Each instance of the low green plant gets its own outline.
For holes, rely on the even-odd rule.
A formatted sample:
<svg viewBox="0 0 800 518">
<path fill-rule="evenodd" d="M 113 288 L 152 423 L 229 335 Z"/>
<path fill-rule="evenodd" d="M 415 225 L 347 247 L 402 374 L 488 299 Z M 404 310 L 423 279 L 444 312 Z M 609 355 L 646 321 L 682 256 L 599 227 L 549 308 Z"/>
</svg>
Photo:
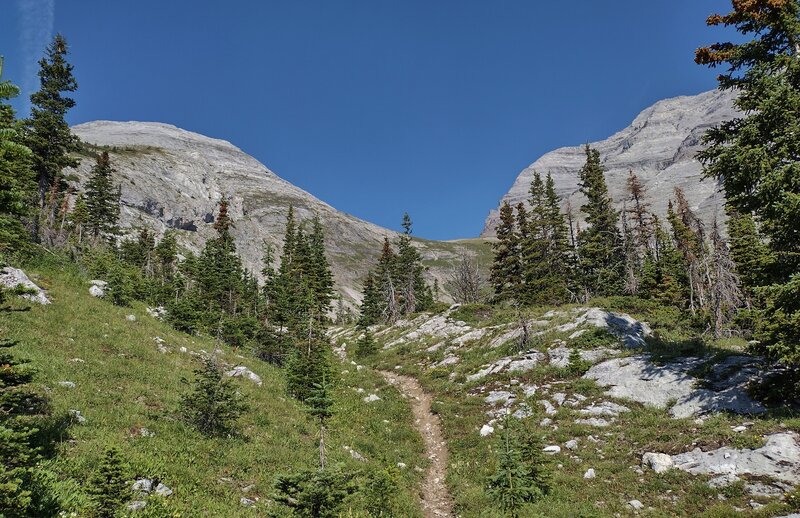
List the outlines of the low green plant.
<svg viewBox="0 0 800 518">
<path fill-rule="evenodd" d="M 214 358 L 203 358 L 202 366 L 194 370 L 195 377 L 191 390 L 183 396 L 180 405 L 180 412 L 184 420 L 206 436 L 229 436 L 234 434 L 236 421 L 248 408 L 241 396 L 234 388 L 230 379 L 224 379 L 222 370 Z"/>
</svg>

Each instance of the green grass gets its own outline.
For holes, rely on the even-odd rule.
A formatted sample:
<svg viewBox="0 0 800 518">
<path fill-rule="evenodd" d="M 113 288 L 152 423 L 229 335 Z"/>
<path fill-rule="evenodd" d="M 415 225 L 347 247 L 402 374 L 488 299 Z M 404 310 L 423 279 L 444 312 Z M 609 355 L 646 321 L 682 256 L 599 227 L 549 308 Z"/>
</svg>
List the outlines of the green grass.
<svg viewBox="0 0 800 518">
<path fill-rule="evenodd" d="M 53 305 L 31 307 L 18 299 L 10 302 L 10 311 L 0 312 L 0 334 L 21 342 L 15 349 L 17 356 L 28 358 L 38 371 L 35 384 L 50 395 L 55 415 L 62 415 L 73 409 L 81 411 L 88 422 L 71 426 L 60 442 L 57 456 L 45 463 L 57 474 L 59 489 L 70 512 L 85 513 L 88 502 L 83 484 L 107 446 L 117 446 L 130 466 L 130 477 L 157 477 L 176 492 L 167 500 L 185 516 L 263 516 L 271 504 L 270 497 L 275 474 L 316 467 L 318 429 L 301 404 L 286 396 L 282 371 L 243 352 L 219 345 L 208 338 L 188 336 L 147 315 L 142 304 L 123 309 L 89 296 L 87 279 L 73 266 L 67 263 L 28 265 L 27 272 L 50 293 Z M 335 415 L 330 423 L 327 438 L 329 462 L 366 469 L 406 464 L 409 469 L 401 470 L 395 502 L 398 516 L 420 516 L 417 489 L 422 475 L 414 467 L 425 468 L 423 443 L 415 431 L 408 403 L 374 371 L 337 363 L 340 375 L 335 392 Z M 234 382 L 251 407 L 240 420 L 241 439 L 207 439 L 182 423 L 175 414 L 182 393 L 187 389 L 181 379 L 190 378 L 198 362 L 191 354 L 180 352 L 181 346 L 195 352 L 220 350 L 219 359 L 231 365 L 246 365 L 263 378 L 263 387 L 239 378 Z M 348 504 L 353 516 L 364 516 L 362 503 L 356 497 Z M 259 504 L 251 510 L 240 506 L 240 497 L 259 498 Z M 354 460 L 343 447 L 353 448 L 369 459 L 365 464 Z M 382 401 L 366 404 L 361 397 L 374 391 Z M 161 337 L 170 352 L 159 353 L 155 338 Z M 143 427 L 155 433 L 155 437 L 141 437 L 136 433 Z M 77 386 L 71 389 L 60 386 L 59 381 L 73 381 Z M 136 322 L 125 319 L 128 314 L 136 315 Z M 246 494 L 241 489 L 252 486 Z"/>
</svg>

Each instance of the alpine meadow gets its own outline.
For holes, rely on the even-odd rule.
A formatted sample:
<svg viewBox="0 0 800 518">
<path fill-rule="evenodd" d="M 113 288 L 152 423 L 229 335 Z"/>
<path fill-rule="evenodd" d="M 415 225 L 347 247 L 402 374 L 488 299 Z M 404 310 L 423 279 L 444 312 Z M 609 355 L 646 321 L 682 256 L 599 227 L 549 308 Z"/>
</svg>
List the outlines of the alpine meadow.
<svg viewBox="0 0 800 518">
<path fill-rule="evenodd" d="M 0 518 L 95 517 L 409 517 L 432 518 L 800 517 L 800 0 L 704 0 L 705 8 L 726 10 L 695 20 L 696 2 L 577 2 L 570 6 L 478 2 L 388 5 L 184 2 L 167 5 L 70 5 L 60 0 L 14 0 L 0 9 L 18 40 L 0 56 Z M 542 155 L 516 177 L 501 174 L 520 145 L 531 154 L 532 142 L 569 144 Z M 644 103 L 643 98 L 667 91 L 666 76 L 691 93 L 690 76 L 717 86 L 713 90 Z M 241 127 L 245 148 L 173 125 L 182 122 L 195 129 Z M 487 216 L 480 236 L 448 240 L 424 238 L 447 229 L 455 236 L 477 212 Z M 652 44 L 610 54 L 606 50 L 646 24 L 653 32 Z M 595 56 L 573 56 L 571 38 L 583 42 L 601 33 Z M 281 177 L 243 149 L 274 158 L 299 185 Z M 519 25 L 558 33 L 563 43 L 517 32 Z M 297 185 L 321 190 L 348 211 L 338 210 Z M 642 83 L 624 90 L 622 70 L 637 73 Z M 509 179 L 512 184 L 494 208 L 479 201 L 494 197 Z M 577 79 L 587 98 L 576 99 L 567 83 Z M 697 48 L 673 61 L 670 48 Z M 390 221 L 391 230 L 353 214 Z M 207 52 L 209 46 L 226 50 L 229 60 Z"/>
</svg>

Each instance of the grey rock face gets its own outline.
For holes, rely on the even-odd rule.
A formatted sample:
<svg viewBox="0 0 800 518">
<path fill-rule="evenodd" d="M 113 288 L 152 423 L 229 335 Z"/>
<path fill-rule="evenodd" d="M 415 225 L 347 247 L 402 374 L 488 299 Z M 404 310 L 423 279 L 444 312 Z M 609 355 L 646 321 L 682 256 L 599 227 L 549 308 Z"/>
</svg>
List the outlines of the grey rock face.
<svg viewBox="0 0 800 518">
<path fill-rule="evenodd" d="M 714 90 L 693 96 L 686 96 L 663 100 L 646 109 L 626 128 L 605 140 L 589 144 L 600 152 L 610 193 L 620 209 L 625 198 L 626 181 L 630 170 L 638 175 L 648 190 L 652 208 L 658 215 L 663 215 L 675 185 L 683 188 L 690 203 L 707 221 L 714 213 L 721 210 L 723 199 L 714 180 L 701 180 L 701 165 L 694 157 L 701 148 L 701 138 L 708 128 L 736 117 L 737 113 L 732 105 L 733 94 Z M 544 155 L 520 173 L 512 187 L 502 199 L 514 205 L 525 200 L 535 170 L 543 175 L 552 174 L 557 192 L 564 202 L 569 199 L 575 212 L 584 203 L 584 199 L 578 192 L 578 172 L 585 162 L 584 146 L 577 146 L 557 149 Z M 482 237 L 494 236 L 498 217 L 498 208 L 487 216 Z"/>
<path fill-rule="evenodd" d="M 711 368 L 705 388 L 697 388 L 699 380 L 689 373 L 706 364 L 708 360 L 697 358 L 685 358 L 661 365 L 653 363 L 647 354 L 632 357 L 612 359 L 593 366 L 583 377 L 587 379 L 594 379 L 600 386 L 608 387 L 606 394 L 613 397 L 631 400 L 659 408 L 665 408 L 672 401 L 676 402 L 670 409 L 671 417 L 678 418 L 718 411 L 729 411 L 742 414 L 758 414 L 766 411 L 763 406 L 750 398 L 746 391 L 746 381 L 757 371 L 758 359 L 746 356 L 731 356 Z"/>
<path fill-rule="evenodd" d="M 793 433 L 778 433 L 767 436 L 767 443 L 762 447 L 754 450 L 748 449 L 740 450 L 728 447 L 723 447 L 712 451 L 704 452 L 698 448 L 689 452 L 672 456 L 675 467 L 693 474 L 703 474 L 735 476 L 744 474 L 754 477 L 768 477 L 794 486 L 800 483 L 800 447 L 797 434 Z"/>
<path fill-rule="evenodd" d="M 378 256 L 384 237 L 395 238 L 396 233 L 339 211 L 281 178 L 255 159 L 228 142 L 189 132 L 167 124 L 136 122 L 95 121 L 72 127 L 73 132 L 90 145 L 101 146 L 109 153 L 122 189 L 121 226 L 128 227 L 142 223 L 161 233 L 169 229 L 177 230 L 180 244 L 196 252 L 201 249 L 206 239 L 214 235 L 212 226 L 219 202 L 224 195 L 229 201 L 229 212 L 235 223 L 233 234 L 245 267 L 254 272 L 260 272 L 264 241 L 273 245 L 280 254 L 288 207 L 292 204 L 299 219 L 310 219 L 316 213 L 325 227 L 327 253 L 339 288 L 347 301 L 360 301 L 361 281 Z M 438 261 L 430 273 L 444 286 L 449 267 L 441 265 L 441 261 L 458 261 L 461 245 L 421 240 L 414 240 L 424 259 Z M 75 173 L 84 182 L 93 164 L 92 158 L 84 157 Z"/>
<path fill-rule="evenodd" d="M 8 289 L 22 288 L 31 292 L 23 294 L 21 298 L 43 305 L 52 303 L 44 290 L 30 280 L 23 270 L 11 267 L 5 267 L 0 270 L 0 287 Z"/>
</svg>

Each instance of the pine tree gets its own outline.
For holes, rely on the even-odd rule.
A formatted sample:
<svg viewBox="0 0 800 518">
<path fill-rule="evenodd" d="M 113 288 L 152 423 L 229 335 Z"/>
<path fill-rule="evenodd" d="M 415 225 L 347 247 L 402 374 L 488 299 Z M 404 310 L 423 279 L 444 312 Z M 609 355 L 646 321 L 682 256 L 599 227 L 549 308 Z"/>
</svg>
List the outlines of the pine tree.
<svg viewBox="0 0 800 518">
<path fill-rule="evenodd" d="M 88 492 L 93 502 L 96 515 L 105 518 L 114 518 L 121 509 L 123 504 L 127 502 L 131 492 L 127 483 L 126 468 L 117 449 L 112 447 L 106 450 L 100 463 L 93 473 L 88 482 Z"/>
<path fill-rule="evenodd" d="M 755 291 L 757 287 L 769 284 L 770 272 L 774 259 L 772 252 L 761 236 L 752 214 L 742 214 L 730 208 L 728 214 L 727 226 L 730 242 L 731 255 L 737 267 L 747 299 L 752 301 L 755 296 Z"/>
<path fill-rule="evenodd" d="M 312 220 L 312 231 L 309 237 L 309 273 L 314 294 L 317 312 L 320 317 L 324 317 L 328 311 L 334 295 L 334 279 L 329 264 L 325 255 L 325 249 L 324 234 L 321 222 L 316 214 Z"/>
<path fill-rule="evenodd" d="M 356 358 L 361 359 L 372 356 L 377 353 L 378 347 L 369 329 L 365 328 L 364 327 L 362 336 L 356 341 L 355 356 Z"/>
<path fill-rule="evenodd" d="M 40 90 L 31 95 L 32 108 L 31 117 L 26 122 L 26 145 L 33 151 L 33 167 L 38 179 L 40 207 L 44 207 L 46 194 L 50 191 L 54 183 L 63 182 L 62 169 L 69 167 L 77 167 L 78 161 L 69 154 L 80 150 L 80 141 L 71 131 L 65 119 L 67 112 L 75 106 L 75 101 L 63 94 L 77 91 L 77 83 L 72 73 L 73 67 L 66 59 L 68 52 L 66 40 L 59 33 L 47 48 L 45 57 L 39 61 Z"/>
<path fill-rule="evenodd" d="M 78 246 L 82 245 L 88 223 L 89 215 L 85 196 L 81 192 L 76 198 L 72 211 L 70 212 L 69 219 L 71 234 Z"/>
<path fill-rule="evenodd" d="M 21 143 L 14 111 L 5 101 L 17 97 L 20 89 L 9 81 L 0 81 L 0 257 L 16 250 L 21 250 L 30 237 L 20 220 L 30 215 L 30 201 L 36 188 L 32 168 L 32 154 L 30 149 Z M 0 56 L 0 78 L 2 80 L 3 60 Z"/>
<path fill-rule="evenodd" d="M 34 503 L 37 499 L 36 490 L 34 483 L 40 451 L 35 445 L 34 440 L 38 425 L 42 418 L 49 414 L 48 400 L 35 392 L 30 385 L 35 371 L 26 367 L 28 362 L 20 360 L 8 351 L 16 342 L 6 339 L 0 339 L 0 508 L 9 516 L 33 516 Z"/>
<path fill-rule="evenodd" d="M 497 241 L 491 245 L 494 252 L 493 263 L 491 269 L 490 281 L 494 291 L 494 298 L 498 301 L 509 300 L 515 296 L 515 292 L 521 283 L 520 254 L 520 246 L 515 227 L 514 210 L 508 202 L 503 202 L 500 211 L 500 221 L 496 228 Z"/>
<path fill-rule="evenodd" d="M 623 275 L 622 238 L 617 225 L 618 218 L 604 178 L 604 170 L 600 162 L 599 152 L 586 145 L 586 162 L 580 172 L 581 192 L 587 197 L 587 203 L 580 208 L 586 215 L 586 221 L 589 226 L 578 234 L 580 268 L 583 281 L 584 298 L 599 295 L 609 295 L 618 293 L 622 285 Z"/>
<path fill-rule="evenodd" d="M 315 383 L 306 402 L 309 406 L 309 414 L 317 420 L 320 428 L 319 455 L 320 469 L 324 471 L 327 463 L 325 445 L 325 439 L 326 423 L 333 415 L 332 407 L 333 403 L 330 393 L 331 388 L 325 376 L 322 379 L 319 383 Z"/>
<path fill-rule="evenodd" d="M 708 25 L 734 27 L 739 33 L 752 39 L 738 43 L 723 42 L 697 49 L 695 62 L 712 67 L 726 67 L 718 77 L 720 89 L 739 92 L 734 104 L 744 115 L 710 130 L 704 138 L 708 148 L 699 155 L 707 176 L 717 178 L 722 184 L 730 210 L 753 215 L 769 249 L 771 263 L 763 287 L 762 316 L 758 333 L 762 349 L 772 357 L 794 366 L 800 365 L 800 254 L 798 250 L 798 222 L 800 218 L 800 184 L 797 180 L 800 163 L 796 151 L 800 143 L 800 134 L 796 130 L 800 120 L 800 66 L 797 43 L 800 39 L 800 4 L 794 0 L 736 1 L 730 13 L 711 15 L 707 21 Z"/>
<path fill-rule="evenodd" d="M 201 433 L 208 436 L 228 436 L 234 433 L 236 420 L 248 409 L 241 396 L 232 385 L 230 379 L 224 379 L 222 370 L 214 358 L 204 358 L 202 362 L 202 366 L 194 370 L 195 377 L 191 390 L 182 396 L 180 406 L 180 412 L 184 420 L 195 428 Z"/>
<path fill-rule="evenodd" d="M 397 240 L 397 246 L 398 250 L 394 267 L 395 277 L 398 282 L 398 289 L 400 296 L 401 314 L 408 314 L 429 309 L 433 303 L 432 294 L 424 279 L 424 268 L 421 255 L 417 249 L 413 246 L 411 237 L 412 231 L 412 223 L 409 215 L 404 213 L 402 225 L 404 231 Z"/>
<path fill-rule="evenodd" d="M 397 277 L 396 256 L 387 237 L 384 240 L 382 251 L 376 269 L 375 278 L 381 294 L 381 312 L 383 317 L 383 321 L 387 323 L 393 323 L 400 317 L 402 309 L 400 302 L 399 287 L 400 281 Z"/>
<path fill-rule="evenodd" d="M 382 293 L 373 273 L 369 272 L 364 283 L 363 292 L 363 297 L 360 309 L 360 314 L 358 322 L 359 326 L 366 328 L 367 327 L 379 323 L 382 318 Z"/>
<path fill-rule="evenodd" d="M 523 516 L 521 512 L 526 504 L 539 500 L 548 492 L 547 476 L 541 452 L 541 448 L 531 436 L 525 442 L 521 441 L 514 432 L 510 418 L 506 416 L 504 423 L 504 430 L 497 449 L 498 460 L 496 469 L 488 482 L 487 492 L 501 511 L 514 517 Z"/>
<path fill-rule="evenodd" d="M 672 239 L 663 228 L 658 218 L 654 216 L 652 225 L 654 229 L 653 252 L 645 257 L 640 285 L 639 296 L 656 300 L 663 304 L 678 307 L 685 306 L 687 290 L 686 271 L 682 255 L 675 247 Z"/>
<path fill-rule="evenodd" d="M 104 151 L 97 156 L 96 164 L 91 171 L 86 186 L 86 205 L 88 216 L 87 226 L 95 240 L 101 237 L 113 243 L 119 232 L 118 222 L 120 215 L 120 192 L 119 187 L 114 185 L 113 178 L 114 171 L 108 153 Z"/>
<path fill-rule="evenodd" d="M 675 190 L 676 202 L 675 206 L 669 201 L 667 214 L 676 248 L 683 255 L 688 291 L 689 309 L 694 313 L 707 307 L 707 252 L 705 244 L 705 230 L 702 222 L 691 209 L 682 190 L 677 186 Z"/>
</svg>

